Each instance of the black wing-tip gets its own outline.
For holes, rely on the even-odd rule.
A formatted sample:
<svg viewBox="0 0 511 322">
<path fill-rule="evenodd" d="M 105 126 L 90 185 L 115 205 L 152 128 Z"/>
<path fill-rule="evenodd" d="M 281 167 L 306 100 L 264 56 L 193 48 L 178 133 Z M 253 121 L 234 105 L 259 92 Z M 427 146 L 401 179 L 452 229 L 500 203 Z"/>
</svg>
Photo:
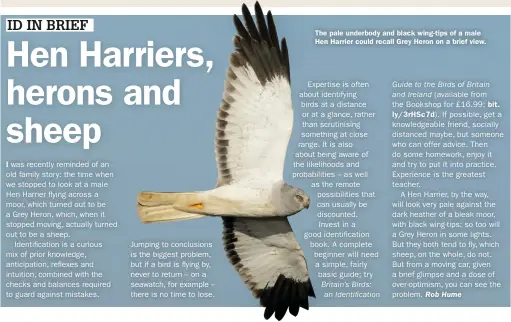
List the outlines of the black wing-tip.
<svg viewBox="0 0 511 322">
<path fill-rule="evenodd" d="M 280 274 L 273 287 L 267 287 L 260 292 L 260 299 L 261 305 L 265 307 L 264 318 L 268 320 L 273 314 L 278 321 L 282 320 L 288 310 L 293 316 L 297 316 L 300 308 L 307 310 L 309 309 L 309 301 L 308 297 L 315 297 L 311 281 L 309 279 L 305 282 L 297 281 L 291 278 L 288 278 Z"/>
<path fill-rule="evenodd" d="M 242 11 L 243 21 L 235 14 L 233 17 L 235 27 L 238 34 L 233 41 L 237 52 L 244 58 L 243 61 L 252 67 L 258 78 L 263 85 L 277 75 L 283 76 L 290 84 L 290 69 L 288 47 L 284 36 L 280 42 L 272 13 L 268 10 L 266 18 L 258 1 L 254 4 L 255 12 L 255 22 L 247 5 L 242 4 Z"/>
</svg>

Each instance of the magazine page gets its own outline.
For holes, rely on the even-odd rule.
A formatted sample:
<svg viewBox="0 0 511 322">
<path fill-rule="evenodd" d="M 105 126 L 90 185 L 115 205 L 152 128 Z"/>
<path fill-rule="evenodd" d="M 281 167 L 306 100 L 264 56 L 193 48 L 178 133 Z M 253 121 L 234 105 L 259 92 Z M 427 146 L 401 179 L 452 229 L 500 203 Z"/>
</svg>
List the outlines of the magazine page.
<svg viewBox="0 0 511 322">
<path fill-rule="evenodd" d="M 366 1 L 358 7 L 344 2 L 292 3 L 288 1 L 221 1 L 217 3 L 153 0 L 143 4 L 112 1 L 49 1 L 45 4 L 28 1 L 3 1 L 1 25 L 1 321 L 41 319 L 51 321 L 169 319 L 286 320 L 395 319 L 404 321 L 440 319 L 500 321 L 509 316 L 510 296 L 510 12 L 504 0 L 476 4 L 414 1 L 409 7 Z"/>
</svg>

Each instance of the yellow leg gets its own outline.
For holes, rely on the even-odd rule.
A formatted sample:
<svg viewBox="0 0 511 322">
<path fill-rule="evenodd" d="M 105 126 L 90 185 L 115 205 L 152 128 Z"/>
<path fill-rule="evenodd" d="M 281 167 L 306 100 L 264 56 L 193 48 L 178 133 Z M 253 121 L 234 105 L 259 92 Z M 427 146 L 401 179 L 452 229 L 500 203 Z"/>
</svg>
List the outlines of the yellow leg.
<svg viewBox="0 0 511 322">
<path fill-rule="evenodd" d="M 202 209 L 204 209 L 204 205 L 201 203 L 196 204 L 190 205 L 191 208 Z"/>
</svg>

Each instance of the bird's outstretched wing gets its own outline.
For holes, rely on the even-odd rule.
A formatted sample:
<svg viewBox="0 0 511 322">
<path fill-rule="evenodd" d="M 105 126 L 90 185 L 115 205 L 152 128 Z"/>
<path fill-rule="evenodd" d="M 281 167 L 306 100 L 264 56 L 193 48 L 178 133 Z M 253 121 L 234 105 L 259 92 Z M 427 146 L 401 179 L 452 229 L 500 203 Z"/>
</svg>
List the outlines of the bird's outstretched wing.
<svg viewBox="0 0 511 322">
<path fill-rule="evenodd" d="M 288 310 L 295 317 L 298 313 L 300 307 L 309 310 L 309 297 L 315 297 L 308 271 L 306 260 L 302 250 L 295 237 L 287 217 L 277 217 L 263 220 L 259 219 L 228 217 L 223 217 L 223 241 L 225 250 L 230 261 L 256 298 L 260 299 L 261 306 L 265 307 L 264 318 L 269 319 L 274 313 L 277 320 L 281 320 Z"/>
<path fill-rule="evenodd" d="M 280 45 L 272 14 L 269 10 L 266 18 L 257 2 L 255 8 L 257 27 L 246 4 L 242 8 L 245 26 L 235 14 L 234 23 L 238 33 L 234 38 L 234 51 L 230 57 L 230 63 L 225 81 L 223 99 L 217 115 L 215 148 L 218 170 L 218 186 L 235 182 L 241 182 L 245 185 L 280 181 L 283 176 L 284 163 L 293 125 L 293 113 L 290 84 L 290 74 L 287 44 L 284 37 Z"/>
</svg>

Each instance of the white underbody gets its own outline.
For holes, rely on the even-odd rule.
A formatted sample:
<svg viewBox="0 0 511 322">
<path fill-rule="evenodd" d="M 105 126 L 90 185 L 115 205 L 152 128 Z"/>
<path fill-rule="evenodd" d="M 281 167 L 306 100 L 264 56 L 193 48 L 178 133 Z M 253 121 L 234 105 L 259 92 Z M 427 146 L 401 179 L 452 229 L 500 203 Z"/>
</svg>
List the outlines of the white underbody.
<svg viewBox="0 0 511 322">
<path fill-rule="evenodd" d="M 205 205 L 204 212 L 211 215 L 221 215 L 243 217 L 260 217 L 283 216 L 288 214 L 279 214 L 277 209 L 272 205 L 271 201 L 272 187 L 262 188 L 249 187 L 233 184 L 221 186 L 211 190 L 205 191 L 202 194 L 205 200 L 204 205 Z M 225 213 L 227 209 L 229 213 Z"/>
</svg>

